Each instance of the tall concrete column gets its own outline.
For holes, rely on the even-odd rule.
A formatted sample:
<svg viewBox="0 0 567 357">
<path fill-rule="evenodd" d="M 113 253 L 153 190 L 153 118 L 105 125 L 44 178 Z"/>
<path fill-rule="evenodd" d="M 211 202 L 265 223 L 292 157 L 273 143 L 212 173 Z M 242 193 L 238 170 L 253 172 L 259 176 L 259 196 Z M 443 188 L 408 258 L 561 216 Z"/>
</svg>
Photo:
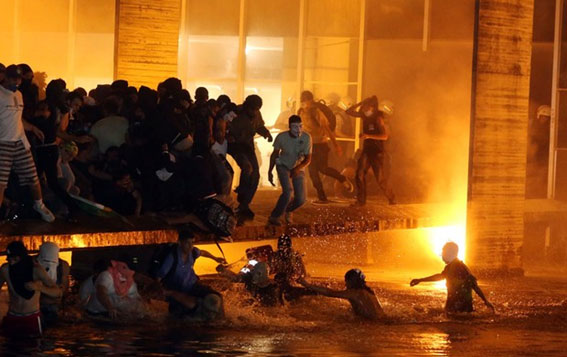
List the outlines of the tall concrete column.
<svg viewBox="0 0 567 357">
<path fill-rule="evenodd" d="M 523 241 L 527 135 L 532 33 L 534 0 L 477 0 L 475 35 L 475 45 L 473 57 L 472 105 L 469 165 L 467 231 L 467 262 L 479 270 L 512 270 L 521 271 L 520 251 Z"/>
<path fill-rule="evenodd" d="M 115 54 L 115 79 L 126 79 L 134 86 L 145 85 L 155 89 L 158 83 L 169 77 L 177 77 L 178 46 L 181 17 L 181 0 L 116 0 Z"/>
</svg>

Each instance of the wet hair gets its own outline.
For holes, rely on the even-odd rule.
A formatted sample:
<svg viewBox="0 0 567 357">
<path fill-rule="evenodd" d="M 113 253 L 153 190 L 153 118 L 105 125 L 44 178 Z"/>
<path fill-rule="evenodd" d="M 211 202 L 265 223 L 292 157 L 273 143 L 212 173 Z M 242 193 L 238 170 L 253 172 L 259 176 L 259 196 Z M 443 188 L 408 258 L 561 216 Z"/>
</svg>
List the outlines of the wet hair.
<svg viewBox="0 0 567 357">
<path fill-rule="evenodd" d="M 347 282 L 348 287 L 354 289 L 364 289 L 374 295 L 374 291 L 367 286 L 365 280 L 365 276 L 360 269 L 350 269 L 345 275 L 345 282 Z"/>
<path fill-rule="evenodd" d="M 302 121 L 300 116 L 296 115 L 293 115 L 289 117 L 288 121 L 289 125 L 296 123 L 301 123 Z"/>
<path fill-rule="evenodd" d="M 303 91 L 300 96 L 300 102 L 310 101 L 314 100 L 314 97 L 312 92 L 310 91 Z"/>
<path fill-rule="evenodd" d="M 194 239 L 194 234 L 192 230 L 186 227 L 183 228 L 179 229 L 178 230 L 178 241 L 184 241 L 190 239 Z"/>
<path fill-rule="evenodd" d="M 13 256 L 23 258 L 27 256 L 28 256 L 28 251 L 22 241 L 13 241 L 7 245 L 6 252 L 7 256 Z"/>
<path fill-rule="evenodd" d="M 207 100 L 208 100 L 209 94 L 208 90 L 204 87 L 198 87 L 195 91 L 195 100 L 199 102 L 203 102 Z"/>
<path fill-rule="evenodd" d="M 250 110 L 259 109 L 262 107 L 263 103 L 262 98 L 256 94 L 252 94 L 252 95 L 247 96 L 243 104 L 243 107 Z"/>
<path fill-rule="evenodd" d="M 31 72 L 33 73 L 32 69 L 31 68 L 28 64 L 22 63 L 20 64 L 18 64 L 18 68 L 19 68 L 22 74 L 23 75 L 24 75 Z"/>
</svg>

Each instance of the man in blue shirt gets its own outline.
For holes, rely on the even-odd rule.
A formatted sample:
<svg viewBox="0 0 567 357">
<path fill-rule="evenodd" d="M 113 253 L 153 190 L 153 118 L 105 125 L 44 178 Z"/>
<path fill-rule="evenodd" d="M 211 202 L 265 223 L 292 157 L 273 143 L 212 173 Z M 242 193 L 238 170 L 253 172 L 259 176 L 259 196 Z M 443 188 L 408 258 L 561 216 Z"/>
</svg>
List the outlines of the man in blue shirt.
<svg viewBox="0 0 567 357">
<path fill-rule="evenodd" d="M 227 263 L 224 259 L 213 255 L 207 251 L 194 247 L 194 237 L 192 233 L 188 231 L 180 231 L 177 246 L 164 260 L 157 274 L 158 280 L 163 283 L 165 290 L 165 294 L 169 303 L 169 312 L 180 317 L 189 316 L 196 317 L 208 320 L 213 319 L 223 314 L 222 298 L 220 294 L 208 286 L 199 283 L 199 279 L 194 270 L 194 265 L 197 258 L 204 257 L 214 260 L 218 263 Z"/>
</svg>

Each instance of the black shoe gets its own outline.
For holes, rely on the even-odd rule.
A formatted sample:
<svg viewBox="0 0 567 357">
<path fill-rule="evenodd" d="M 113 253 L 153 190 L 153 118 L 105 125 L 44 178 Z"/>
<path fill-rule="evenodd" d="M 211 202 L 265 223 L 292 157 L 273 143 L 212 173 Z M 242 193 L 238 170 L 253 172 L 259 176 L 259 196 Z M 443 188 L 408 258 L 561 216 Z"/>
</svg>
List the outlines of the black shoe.
<svg viewBox="0 0 567 357">
<path fill-rule="evenodd" d="M 254 219 L 255 215 L 255 214 L 250 208 L 246 207 L 247 208 L 239 208 L 237 211 L 238 215 L 240 215 L 246 218 L 251 220 Z"/>
</svg>

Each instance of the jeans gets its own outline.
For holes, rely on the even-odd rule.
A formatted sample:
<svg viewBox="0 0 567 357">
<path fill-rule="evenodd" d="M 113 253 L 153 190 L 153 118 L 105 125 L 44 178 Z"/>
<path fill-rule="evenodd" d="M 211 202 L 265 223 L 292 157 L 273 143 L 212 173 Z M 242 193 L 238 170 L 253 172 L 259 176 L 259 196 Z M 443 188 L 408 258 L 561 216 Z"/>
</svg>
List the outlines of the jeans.
<svg viewBox="0 0 567 357">
<path fill-rule="evenodd" d="M 291 178 L 291 170 L 282 165 L 277 165 L 276 168 L 279 180 L 282 188 L 282 192 L 271 214 L 271 217 L 278 218 L 282 216 L 286 212 L 291 212 L 302 206 L 305 202 L 306 195 L 304 182 L 305 178 L 305 174 L 303 170 L 295 177 Z M 292 186 L 293 184 L 294 197 L 293 202 L 290 203 Z"/>
<path fill-rule="evenodd" d="M 317 192 L 318 199 L 323 201 L 327 199 L 319 173 L 329 176 L 342 183 L 347 179 L 335 169 L 328 166 L 328 155 L 330 150 L 327 143 L 322 143 L 320 144 L 313 144 L 312 151 L 312 159 L 309 168 L 309 172 L 312 183 Z"/>
<path fill-rule="evenodd" d="M 254 196 L 258 187 L 260 175 L 259 172 L 259 167 L 254 148 L 245 144 L 231 144 L 229 147 L 229 153 L 235 160 L 241 170 L 239 185 L 236 191 L 238 195 L 237 199 L 241 206 L 248 207 Z"/>
</svg>

